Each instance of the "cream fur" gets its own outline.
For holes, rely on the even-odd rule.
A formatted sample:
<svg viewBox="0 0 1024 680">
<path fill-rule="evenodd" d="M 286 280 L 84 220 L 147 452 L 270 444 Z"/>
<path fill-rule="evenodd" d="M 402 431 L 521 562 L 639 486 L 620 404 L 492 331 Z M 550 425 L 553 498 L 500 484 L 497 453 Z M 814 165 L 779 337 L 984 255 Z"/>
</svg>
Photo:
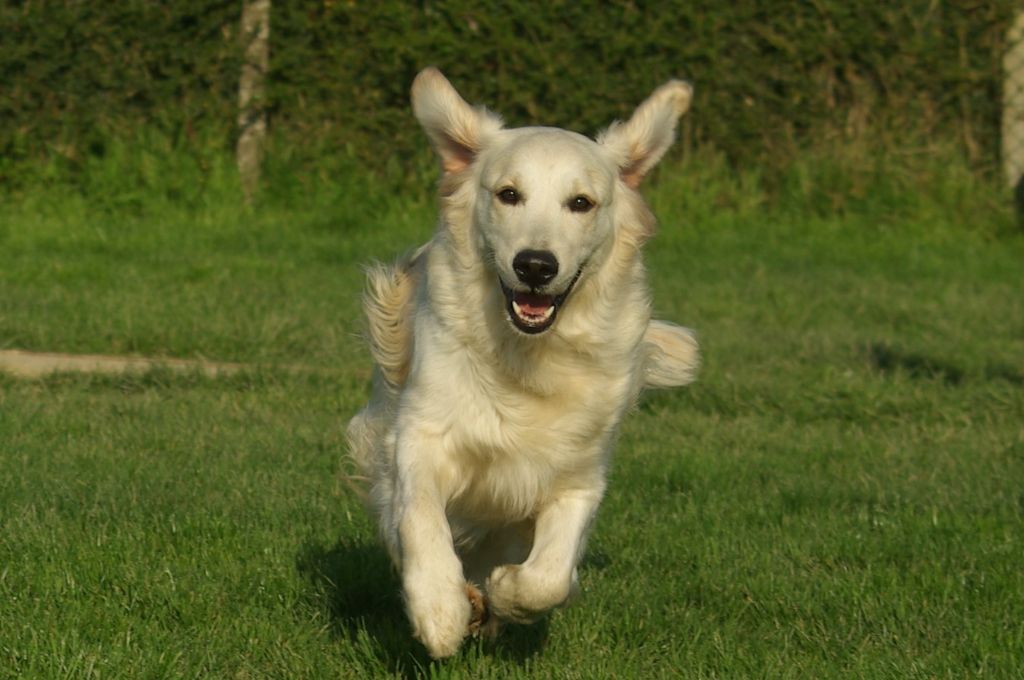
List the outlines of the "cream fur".
<svg viewBox="0 0 1024 680">
<path fill-rule="evenodd" d="M 644 386 L 665 387 L 690 383 L 697 365 L 697 343 L 689 329 L 650 319 L 650 299 L 640 254 L 643 243 L 654 233 L 654 219 L 635 188 L 672 142 L 676 123 L 690 102 L 690 86 L 674 80 L 656 90 L 627 123 L 614 125 L 596 142 L 569 131 L 540 127 L 505 129 L 495 114 L 468 105 L 436 69 L 426 69 L 412 87 L 413 109 L 442 162 L 441 215 L 432 241 L 396 265 L 370 268 L 364 303 L 371 351 L 377 365 L 371 401 L 348 425 L 350 453 L 372 482 L 370 497 L 386 547 L 401 575 L 407 610 L 416 637 L 438 658 L 453 654 L 469 630 L 478 628 L 480 587 L 493 621 L 531 622 L 565 601 L 576 587 L 576 565 L 605 487 L 607 466 L 617 425 Z M 501 284 L 520 287 L 511 261 L 523 249 L 543 249 L 556 255 L 560 268 L 548 288 L 553 293 L 570 290 L 550 329 L 531 336 L 511 324 Z M 582 194 L 594 203 L 589 211 L 570 211 L 569 201 Z M 513 186 L 521 200 L 513 206 L 497 199 L 499 192 Z"/>
</svg>

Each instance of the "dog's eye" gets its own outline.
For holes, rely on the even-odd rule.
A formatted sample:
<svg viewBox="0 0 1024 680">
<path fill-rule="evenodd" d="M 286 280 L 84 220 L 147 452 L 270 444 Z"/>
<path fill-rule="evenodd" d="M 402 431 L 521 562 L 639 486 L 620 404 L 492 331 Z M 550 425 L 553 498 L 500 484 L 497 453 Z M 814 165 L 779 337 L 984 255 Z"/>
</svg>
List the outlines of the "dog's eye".
<svg viewBox="0 0 1024 680">
<path fill-rule="evenodd" d="M 582 195 L 579 195 L 569 200 L 568 206 L 571 212 L 585 213 L 589 211 L 594 207 L 594 203 L 588 198 Z"/>
<path fill-rule="evenodd" d="M 515 189 L 509 188 L 504 188 L 496 194 L 499 201 L 504 204 L 512 206 L 512 205 L 516 205 L 522 200 L 519 194 Z"/>
</svg>

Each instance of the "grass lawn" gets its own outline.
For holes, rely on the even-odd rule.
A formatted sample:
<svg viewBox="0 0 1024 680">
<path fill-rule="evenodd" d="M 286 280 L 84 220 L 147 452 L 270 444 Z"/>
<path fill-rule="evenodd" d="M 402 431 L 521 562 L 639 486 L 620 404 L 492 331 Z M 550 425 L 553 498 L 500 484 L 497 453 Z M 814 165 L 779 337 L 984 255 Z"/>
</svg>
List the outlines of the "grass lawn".
<svg viewBox="0 0 1024 680">
<path fill-rule="evenodd" d="M 909 190 L 831 193 L 818 182 L 798 201 L 766 202 L 741 179 L 695 165 L 664 169 L 649 194 L 662 226 L 648 253 L 657 314 L 697 328 L 705 356 L 700 381 L 686 390 L 646 395 L 622 429 L 610 486 L 581 573 L 583 597 L 536 626 L 511 629 L 495 643 L 471 642 L 449 662 L 432 664 L 410 636 L 394 576 L 345 474 L 344 425 L 367 395 L 368 357 L 358 341 L 360 263 L 390 257 L 426 238 L 434 225 L 431 190 L 400 194 L 340 185 L 245 212 L 223 198 L 184 207 L 146 195 L 112 203 L 56 191 L 0 202 L 0 348 L 131 354 L 247 362 L 253 370 L 220 379 L 161 371 L 126 377 L 63 375 L 39 381 L 0 381 L 0 677 L 743 677 L 1016 678 L 1024 665 L 1024 239 L 1007 227 L 1008 216 L 955 185 L 918 195 Z"/>
</svg>

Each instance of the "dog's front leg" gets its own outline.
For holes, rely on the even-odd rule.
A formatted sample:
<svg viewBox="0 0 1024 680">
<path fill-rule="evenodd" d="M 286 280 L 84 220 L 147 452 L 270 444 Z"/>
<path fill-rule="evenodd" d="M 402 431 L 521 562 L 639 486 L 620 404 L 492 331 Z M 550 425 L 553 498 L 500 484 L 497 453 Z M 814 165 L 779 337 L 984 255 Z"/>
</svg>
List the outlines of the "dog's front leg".
<svg viewBox="0 0 1024 680">
<path fill-rule="evenodd" d="M 564 603 L 569 597 L 575 585 L 577 563 L 583 551 L 586 535 L 602 495 L 601 489 L 566 491 L 542 507 L 536 518 L 534 541 L 529 557 L 521 565 L 505 565 L 494 568 L 487 582 L 486 589 L 492 613 L 500 619 L 522 623 L 532 622 L 551 609 Z"/>
<path fill-rule="evenodd" d="M 467 632 L 472 614 L 461 563 L 454 550 L 451 531 L 445 512 L 445 498 L 436 469 L 430 463 L 435 459 L 429 455 L 431 443 L 429 437 L 400 437 L 398 445 L 398 490 L 396 514 L 403 586 L 406 606 L 415 637 L 423 643 L 433 658 L 449 657 L 456 651 Z"/>
</svg>

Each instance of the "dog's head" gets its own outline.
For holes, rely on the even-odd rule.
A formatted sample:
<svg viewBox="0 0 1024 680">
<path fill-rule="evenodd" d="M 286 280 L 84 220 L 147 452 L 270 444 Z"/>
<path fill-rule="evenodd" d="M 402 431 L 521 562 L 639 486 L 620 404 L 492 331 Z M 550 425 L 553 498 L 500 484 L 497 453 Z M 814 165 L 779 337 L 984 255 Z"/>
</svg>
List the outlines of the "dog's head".
<svg viewBox="0 0 1024 680">
<path fill-rule="evenodd" d="M 668 81 L 641 104 L 627 122 L 614 124 L 595 140 L 562 129 L 539 127 L 505 129 L 500 118 L 486 109 L 469 106 L 438 70 L 428 67 L 417 76 L 412 87 L 413 109 L 441 160 L 446 183 L 468 193 L 467 218 L 472 221 L 470 239 L 479 250 L 480 260 L 492 267 L 513 327 L 526 334 L 539 334 L 549 329 L 579 280 L 608 257 L 624 208 L 645 176 L 674 141 L 676 122 L 689 106 L 692 89 L 682 81 Z"/>
</svg>

